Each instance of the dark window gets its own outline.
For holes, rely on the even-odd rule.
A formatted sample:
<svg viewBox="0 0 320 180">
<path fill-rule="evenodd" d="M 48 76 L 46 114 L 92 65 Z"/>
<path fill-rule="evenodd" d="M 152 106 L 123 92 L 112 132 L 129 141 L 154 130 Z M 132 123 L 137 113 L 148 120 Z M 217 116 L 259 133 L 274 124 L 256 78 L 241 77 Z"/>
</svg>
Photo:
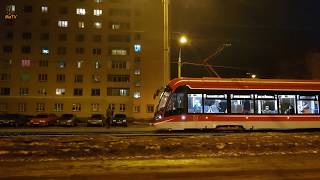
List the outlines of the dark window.
<svg viewBox="0 0 320 180">
<path fill-rule="evenodd" d="M 12 53 L 13 51 L 13 47 L 8 45 L 4 45 L 6 46 L 3 46 L 3 52 L 6 53 Z"/>
<path fill-rule="evenodd" d="M 3 96 L 9 96 L 10 94 L 10 88 L 0 88 L 0 95 Z"/>
<path fill-rule="evenodd" d="M 6 34 L 5 38 L 8 40 L 12 40 L 14 35 L 13 32 L 6 32 Z"/>
<path fill-rule="evenodd" d="M 60 42 L 61 41 L 66 41 L 67 39 L 67 34 L 63 33 L 64 34 L 59 34 L 58 38 Z"/>
<path fill-rule="evenodd" d="M 125 34 L 123 35 L 109 35 L 109 42 L 130 42 L 131 40 L 131 36 L 129 34 Z"/>
<path fill-rule="evenodd" d="M 95 89 L 91 89 L 91 96 L 100 96 L 100 89 L 98 88 L 93 88 Z"/>
<path fill-rule="evenodd" d="M 61 7 L 59 11 L 60 14 L 68 14 L 68 8 L 66 7 Z"/>
<path fill-rule="evenodd" d="M 43 40 L 49 40 L 50 36 L 49 37 L 49 33 L 41 33 L 40 35 L 40 39 Z"/>
<path fill-rule="evenodd" d="M 42 67 L 48 67 L 48 60 L 40 60 L 39 62 L 39 66 Z"/>
<path fill-rule="evenodd" d="M 21 49 L 21 51 L 23 54 L 27 54 L 31 53 L 31 47 L 29 46 L 22 46 Z"/>
<path fill-rule="evenodd" d="M 128 75 L 108 75 L 107 78 L 108 82 L 130 82 L 130 76 Z"/>
<path fill-rule="evenodd" d="M 84 34 L 77 34 L 76 37 L 76 41 L 77 41 L 81 42 L 85 40 L 85 38 Z"/>
<path fill-rule="evenodd" d="M 32 37 L 32 33 L 30 32 L 23 32 L 22 37 L 24 40 L 30 40 Z"/>
<path fill-rule="evenodd" d="M 27 5 L 25 6 L 24 7 L 24 12 L 27 13 L 31 13 L 33 9 L 31 5 Z"/>
<path fill-rule="evenodd" d="M 58 47 L 57 52 L 57 54 L 62 55 L 67 53 L 67 48 L 65 47 Z"/>
<path fill-rule="evenodd" d="M 42 25 L 40 26 L 45 26 L 49 25 L 49 20 L 47 19 L 41 19 L 40 24 Z"/>
<path fill-rule="evenodd" d="M 77 83 L 82 83 L 83 81 L 83 75 L 78 74 L 76 75 L 75 76 L 74 82 Z"/>
<path fill-rule="evenodd" d="M 81 88 L 74 88 L 74 96 L 82 96 L 83 94 L 83 89 Z"/>
<path fill-rule="evenodd" d="M 39 74 L 38 76 L 38 80 L 41 82 L 46 82 L 48 79 L 48 75 L 46 74 Z"/>
<path fill-rule="evenodd" d="M 65 74 L 57 74 L 57 80 L 56 78 L 57 82 L 65 82 Z"/>
<path fill-rule="evenodd" d="M 81 47 L 77 47 L 76 50 L 76 54 L 84 54 L 85 49 Z"/>
<path fill-rule="evenodd" d="M 96 42 L 101 42 L 102 37 L 100 36 L 102 35 L 94 35 L 93 37 L 93 41 Z"/>
<path fill-rule="evenodd" d="M 101 48 L 94 48 L 93 50 L 93 54 L 100 55 L 101 55 Z"/>
</svg>

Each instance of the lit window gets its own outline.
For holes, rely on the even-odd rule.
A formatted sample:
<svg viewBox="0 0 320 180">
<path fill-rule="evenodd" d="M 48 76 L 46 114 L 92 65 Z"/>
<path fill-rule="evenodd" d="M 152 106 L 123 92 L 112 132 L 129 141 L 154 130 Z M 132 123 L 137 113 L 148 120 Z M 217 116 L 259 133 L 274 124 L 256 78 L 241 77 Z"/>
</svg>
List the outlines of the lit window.
<svg viewBox="0 0 320 180">
<path fill-rule="evenodd" d="M 133 96 L 134 96 L 135 99 L 137 99 L 141 98 L 141 94 L 140 91 L 135 91 Z"/>
<path fill-rule="evenodd" d="M 100 9 L 94 9 L 94 13 L 92 13 L 96 16 L 101 16 L 102 14 L 102 10 Z"/>
<path fill-rule="evenodd" d="M 81 22 L 78 22 L 78 26 L 81 30 L 82 29 L 86 26 L 85 25 L 83 21 L 79 21 Z"/>
<path fill-rule="evenodd" d="M 20 88 L 20 96 L 28 96 L 29 94 L 29 89 L 27 88 Z"/>
<path fill-rule="evenodd" d="M 78 61 L 77 63 L 77 67 L 78 69 L 82 68 L 83 64 L 84 61 Z"/>
<path fill-rule="evenodd" d="M 38 94 L 42 96 L 46 96 L 47 94 L 47 89 L 45 88 L 41 88 L 38 90 Z"/>
<path fill-rule="evenodd" d="M 141 45 L 139 44 L 135 44 L 134 46 L 134 50 L 136 53 L 140 53 L 141 51 Z"/>
<path fill-rule="evenodd" d="M 59 20 L 61 21 L 58 21 L 58 26 L 61 27 L 65 27 L 63 28 L 68 27 L 68 21 L 63 20 Z"/>
<path fill-rule="evenodd" d="M 120 89 L 120 96 L 128 96 L 129 94 L 129 90 L 127 89 Z"/>
<path fill-rule="evenodd" d="M 48 13 L 48 6 L 42 6 L 41 8 L 41 12 L 44 13 Z"/>
<path fill-rule="evenodd" d="M 93 0 L 97 3 L 102 3 L 103 0 Z"/>
<path fill-rule="evenodd" d="M 92 77 L 92 81 L 96 83 L 101 81 L 99 80 L 101 79 L 99 74 L 93 74 Z"/>
<path fill-rule="evenodd" d="M 138 68 L 134 70 L 134 75 L 138 75 L 137 76 L 141 74 L 141 70 L 142 69 Z"/>
<path fill-rule="evenodd" d="M 41 51 L 42 54 L 47 54 L 45 55 L 49 54 L 49 49 L 47 48 L 42 48 Z"/>
<path fill-rule="evenodd" d="M 134 106 L 134 111 L 133 109 L 134 113 L 139 113 L 140 111 L 140 106 Z"/>
<path fill-rule="evenodd" d="M 102 27 L 102 23 L 100 22 L 94 22 L 94 27 L 97 29 L 101 29 Z"/>
<path fill-rule="evenodd" d="M 64 60 L 59 60 L 57 63 L 57 68 L 61 68 L 59 69 L 65 68 L 66 64 Z"/>
<path fill-rule="evenodd" d="M 18 112 L 25 112 L 26 110 L 26 104 L 24 103 L 19 103 L 18 106 Z"/>
<path fill-rule="evenodd" d="M 21 62 L 22 67 L 30 67 L 31 65 L 31 60 L 27 60 L 23 59 Z"/>
<path fill-rule="evenodd" d="M 15 12 L 15 5 L 7 5 L 6 8 L 7 13 L 10 13 L 8 14 L 13 13 Z"/>
<path fill-rule="evenodd" d="M 61 96 L 59 95 L 64 95 L 65 93 L 65 88 L 57 88 L 56 91 L 56 95 Z"/>
<path fill-rule="evenodd" d="M 43 103 L 37 103 L 36 106 L 36 111 L 39 112 L 44 112 L 45 110 L 45 104 Z"/>
<path fill-rule="evenodd" d="M 125 49 L 112 49 L 111 51 L 111 55 L 119 55 L 123 56 L 127 55 L 127 50 Z"/>
<path fill-rule="evenodd" d="M 63 112 L 63 108 L 64 110 L 63 106 L 64 107 L 62 103 L 56 103 L 58 104 L 54 104 L 54 112 Z"/>
<path fill-rule="evenodd" d="M 77 8 L 76 10 L 76 14 L 81 15 L 85 15 L 86 14 L 86 10 L 83 8 Z"/>
<path fill-rule="evenodd" d="M 91 111 L 94 112 L 98 112 L 99 110 L 99 104 L 91 104 Z"/>
<path fill-rule="evenodd" d="M 72 111 L 75 112 L 80 112 L 81 110 L 81 104 L 73 104 L 72 107 Z"/>
<path fill-rule="evenodd" d="M 101 62 L 100 61 L 96 61 L 95 64 L 95 68 L 97 69 L 101 68 Z"/>
<path fill-rule="evenodd" d="M 120 112 L 125 112 L 126 106 L 125 104 L 120 104 L 120 109 L 119 107 Z"/>
<path fill-rule="evenodd" d="M 140 87 L 141 85 L 141 81 L 139 80 L 138 79 L 135 83 L 136 88 L 137 87 Z"/>
<path fill-rule="evenodd" d="M 154 111 L 154 105 L 152 104 L 147 104 L 147 113 L 153 113 Z"/>
<path fill-rule="evenodd" d="M 120 28 L 120 24 L 112 24 L 111 28 L 114 30 L 119 30 Z"/>
</svg>

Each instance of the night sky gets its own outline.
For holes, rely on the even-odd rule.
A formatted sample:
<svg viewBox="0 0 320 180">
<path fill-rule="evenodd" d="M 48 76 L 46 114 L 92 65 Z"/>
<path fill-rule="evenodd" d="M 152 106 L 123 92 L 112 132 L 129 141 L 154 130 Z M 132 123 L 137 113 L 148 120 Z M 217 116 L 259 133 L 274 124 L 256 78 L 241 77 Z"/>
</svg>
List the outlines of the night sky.
<svg viewBox="0 0 320 180">
<path fill-rule="evenodd" d="M 232 46 L 226 49 L 209 62 L 216 66 L 226 66 L 230 68 L 215 68 L 222 77 L 245 77 L 247 72 L 255 73 L 261 78 L 286 78 L 307 79 L 314 78 L 311 74 L 310 66 L 315 66 L 316 64 L 305 63 L 319 51 L 320 43 L 320 0 L 171 0 L 171 6 L 172 10 L 171 17 L 171 57 L 172 61 L 177 61 L 178 57 L 178 45 L 177 40 L 179 33 L 186 33 L 192 41 L 182 49 L 182 60 L 193 62 L 201 63 L 204 58 L 208 56 L 216 50 L 218 46 L 224 43 L 231 42 Z M 188 65 L 184 65 L 182 69 L 182 76 L 195 77 L 209 76 L 205 68 Z M 172 64 L 172 77 L 177 77 L 176 64 Z"/>
</svg>

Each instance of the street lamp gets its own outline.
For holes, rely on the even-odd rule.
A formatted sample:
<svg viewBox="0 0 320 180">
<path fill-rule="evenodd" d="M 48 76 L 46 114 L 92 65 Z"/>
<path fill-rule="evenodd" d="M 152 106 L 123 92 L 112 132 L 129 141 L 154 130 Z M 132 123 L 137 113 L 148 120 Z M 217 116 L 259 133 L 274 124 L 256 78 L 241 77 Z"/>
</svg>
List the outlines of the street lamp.
<svg viewBox="0 0 320 180">
<path fill-rule="evenodd" d="M 185 45 L 188 41 L 187 37 L 185 36 L 181 36 L 179 39 L 179 46 L 180 44 L 179 50 L 178 65 L 178 78 L 182 77 L 181 76 L 181 65 L 182 67 L 181 57 L 182 45 Z"/>
</svg>

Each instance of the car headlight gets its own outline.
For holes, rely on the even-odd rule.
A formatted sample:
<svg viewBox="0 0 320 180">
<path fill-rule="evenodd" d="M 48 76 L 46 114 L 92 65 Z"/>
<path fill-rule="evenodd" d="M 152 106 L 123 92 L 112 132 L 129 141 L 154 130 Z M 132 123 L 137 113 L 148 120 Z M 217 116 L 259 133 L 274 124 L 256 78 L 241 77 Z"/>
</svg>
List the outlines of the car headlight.
<svg viewBox="0 0 320 180">
<path fill-rule="evenodd" d="M 124 122 L 126 122 L 125 118 L 123 121 Z"/>
<path fill-rule="evenodd" d="M 46 121 L 44 120 L 40 120 L 40 123 L 44 123 Z"/>
<path fill-rule="evenodd" d="M 116 122 L 116 120 L 111 120 L 114 122 Z"/>
</svg>

